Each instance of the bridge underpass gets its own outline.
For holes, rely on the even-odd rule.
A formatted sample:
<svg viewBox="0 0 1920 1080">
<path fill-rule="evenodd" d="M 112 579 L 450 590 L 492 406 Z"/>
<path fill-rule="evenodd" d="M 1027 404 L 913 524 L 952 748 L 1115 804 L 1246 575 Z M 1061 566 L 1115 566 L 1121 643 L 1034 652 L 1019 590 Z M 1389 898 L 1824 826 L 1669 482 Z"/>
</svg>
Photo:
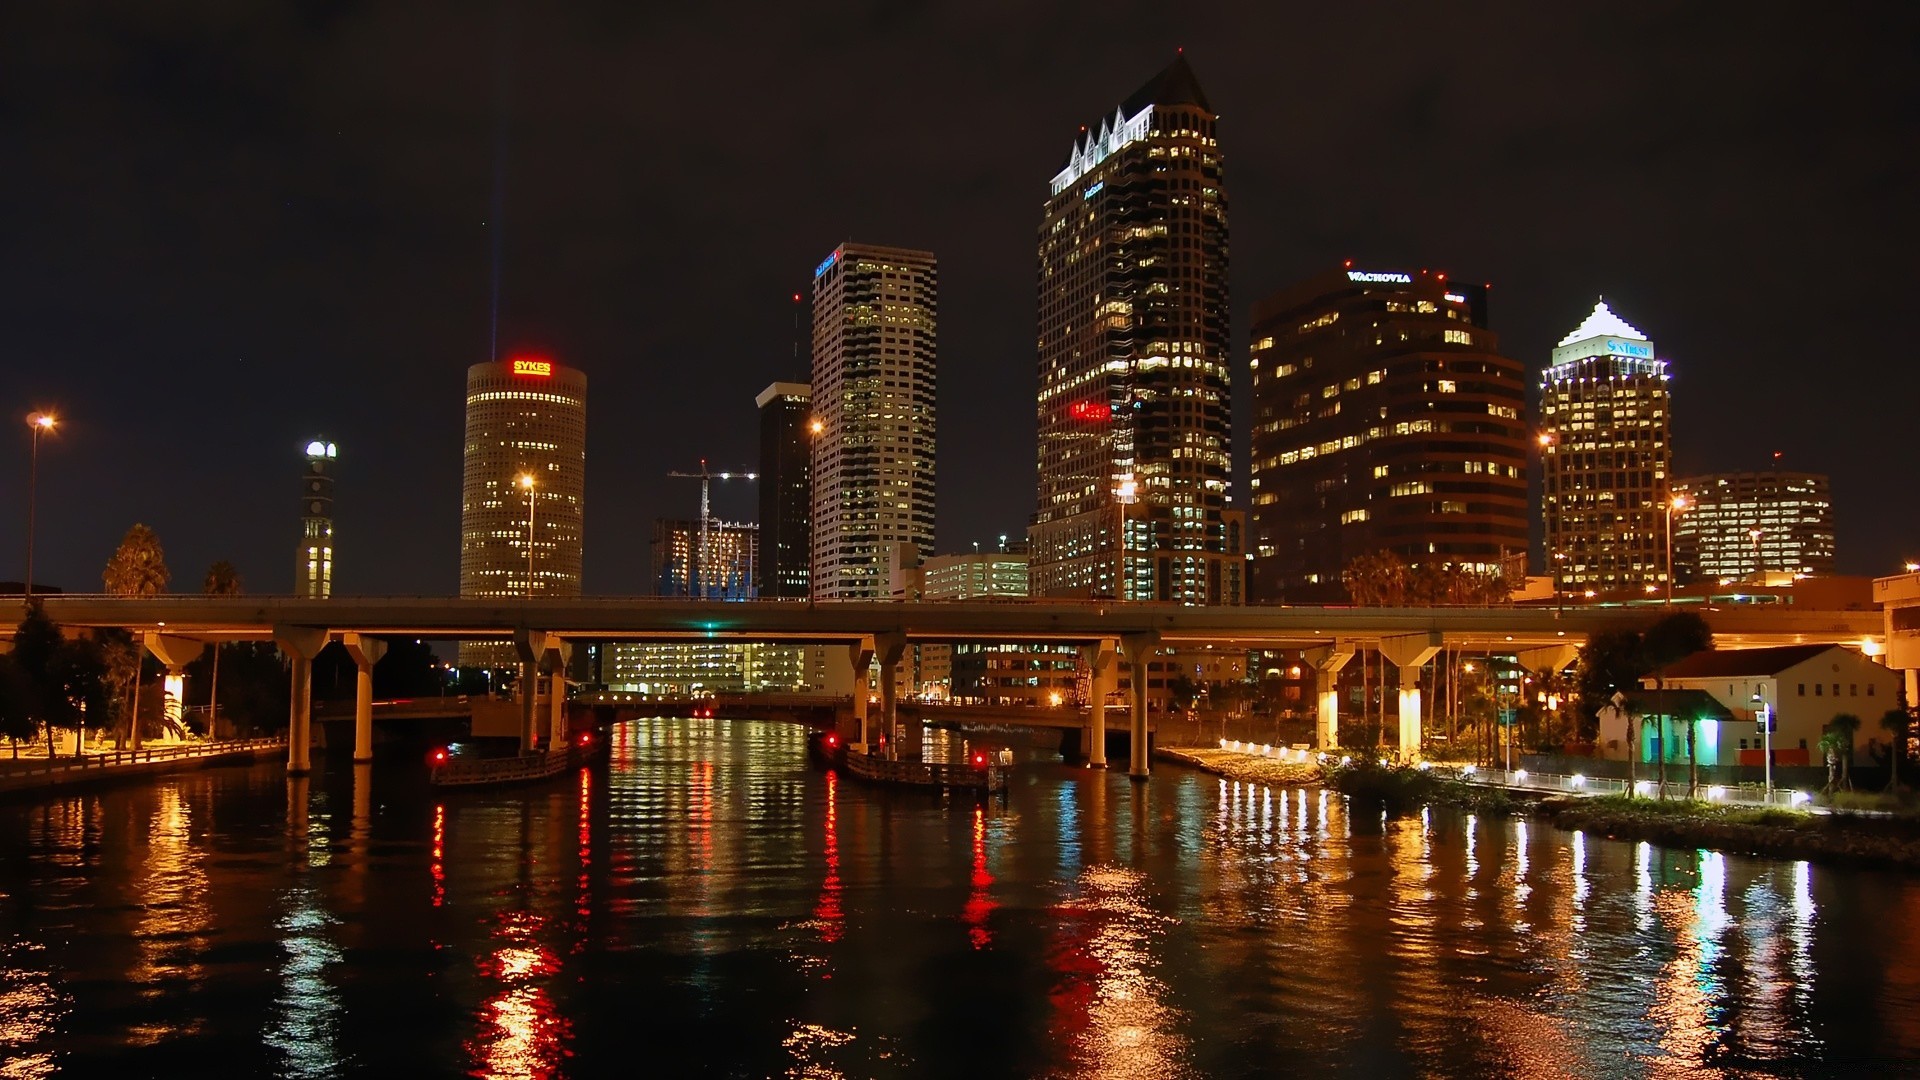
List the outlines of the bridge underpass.
<svg viewBox="0 0 1920 1080">
<path fill-rule="evenodd" d="M 447 639 L 510 639 L 521 671 L 521 743 L 532 747 L 543 714 L 551 737 L 564 737 L 567 725 L 564 691 L 556 692 L 573 641 L 735 641 L 834 646 L 851 673 L 864 673 L 874 661 L 891 673 L 910 643 L 1054 643 L 1079 645 L 1088 661 L 1096 702 L 1113 695 L 1122 656 L 1138 672 L 1156 648 L 1187 646 L 1304 650 L 1316 674 L 1317 745 L 1337 746 L 1339 709 L 1334 679 L 1361 650 L 1377 651 L 1402 670 L 1402 746 L 1420 746 L 1418 671 L 1439 649 L 1514 654 L 1531 667 L 1564 667 L 1590 634 L 1607 629 L 1643 628 L 1665 611 L 1645 608 L 1533 608 L 1190 607 L 1149 602 L 1075 601 L 888 602 L 716 601 L 640 598 L 493 600 L 409 597 L 334 598 L 167 596 L 136 598 L 60 595 L 42 601 L 50 618 L 65 627 L 124 627 L 136 633 L 172 673 L 209 641 L 273 640 L 291 662 L 294 690 L 289 720 L 289 771 L 302 774 L 310 769 L 312 658 L 332 639 L 346 644 L 359 672 L 355 758 L 371 755 L 371 669 L 389 636 Z M 1883 620 L 1877 610 L 1816 611 L 1777 605 L 1687 606 L 1710 621 L 1718 646 L 1735 648 L 1798 643 L 1884 644 Z M 1129 774 L 1144 779 L 1149 769 L 1146 679 L 1135 678 L 1129 696 Z M 894 678 L 880 679 L 880 723 L 894 746 L 900 705 Z M 856 693 L 849 703 L 858 748 L 870 743 L 868 699 Z M 1087 731 L 1090 764 L 1104 764 L 1104 716 Z"/>
</svg>

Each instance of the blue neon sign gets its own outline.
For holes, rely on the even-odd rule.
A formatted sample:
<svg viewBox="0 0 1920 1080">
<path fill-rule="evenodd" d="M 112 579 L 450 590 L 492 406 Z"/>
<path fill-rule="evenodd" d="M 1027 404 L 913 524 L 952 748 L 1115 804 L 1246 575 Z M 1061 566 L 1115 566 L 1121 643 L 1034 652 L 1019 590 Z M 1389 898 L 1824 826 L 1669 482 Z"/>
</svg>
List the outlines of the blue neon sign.
<svg viewBox="0 0 1920 1080">
<path fill-rule="evenodd" d="M 841 252 L 837 249 L 815 268 L 814 277 L 816 279 L 831 269 L 838 260 Z"/>
<path fill-rule="evenodd" d="M 1084 192 L 1083 197 L 1084 200 L 1091 200 L 1104 188 L 1104 181 L 1097 181 Z"/>
<path fill-rule="evenodd" d="M 1639 359 L 1650 359 L 1654 356 L 1651 344 L 1643 344 L 1611 338 L 1607 338 L 1605 345 L 1608 354 Z"/>
</svg>

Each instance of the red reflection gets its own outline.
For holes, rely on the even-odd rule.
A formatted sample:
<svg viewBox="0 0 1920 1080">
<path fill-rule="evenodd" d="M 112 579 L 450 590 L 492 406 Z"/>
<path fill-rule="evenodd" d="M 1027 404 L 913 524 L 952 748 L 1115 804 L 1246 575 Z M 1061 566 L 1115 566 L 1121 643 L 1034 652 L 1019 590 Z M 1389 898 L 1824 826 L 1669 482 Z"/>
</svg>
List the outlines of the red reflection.
<svg viewBox="0 0 1920 1080">
<path fill-rule="evenodd" d="M 821 928 L 821 939 L 830 944 L 839 940 L 844 932 L 844 912 L 842 906 L 843 887 L 839 874 L 839 860 L 837 846 L 837 771 L 830 770 L 825 774 L 827 787 L 824 828 L 824 855 L 826 874 L 822 884 L 820 897 L 813 913 Z"/>
<path fill-rule="evenodd" d="M 436 804 L 433 823 L 430 872 L 433 882 L 432 904 L 436 907 L 443 906 L 445 901 L 445 874 L 444 861 L 445 839 L 445 804 Z"/>
<path fill-rule="evenodd" d="M 995 906 L 989 893 L 993 880 L 988 870 L 986 854 L 984 807 L 975 806 L 973 826 L 973 862 L 970 882 L 972 890 L 963 911 L 963 919 L 969 926 L 969 937 L 974 950 L 984 949 L 991 944 L 992 935 L 988 925 L 990 916 Z"/>
<path fill-rule="evenodd" d="M 696 868 L 702 871 L 711 871 L 713 863 L 713 833 L 714 785 L 713 764 L 710 760 L 693 762 L 688 819 L 690 840 L 697 855 Z"/>
<path fill-rule="evenodd" d="M 558 959 L 534 937 L 545 921 L 529 912 L 503 913 L 496 951 L 477 962 L 481 978 L 499 982 L 499 991 L 482 1006 L 480 1032 L 467 1048 L 479 1071 L 491 1077 L 542 1077 L 555 1075 L 566 1053 L 563 1043 L 569 1033 L 569 1023 L 559 1014 L 542 980 L 559 972 Z"/>
<path fill-rule="evenodd" d="M 578 816 L 578 849 L 580 866 L 576 912 L 580 919 L 580 929 L 584 932 L 590 911 L 589 896 L 592 851 L 591 842 L 591 804 L 592 782 L 590 770 L 584 768 L 579 771 L 580 786 Z"/>
</svg>

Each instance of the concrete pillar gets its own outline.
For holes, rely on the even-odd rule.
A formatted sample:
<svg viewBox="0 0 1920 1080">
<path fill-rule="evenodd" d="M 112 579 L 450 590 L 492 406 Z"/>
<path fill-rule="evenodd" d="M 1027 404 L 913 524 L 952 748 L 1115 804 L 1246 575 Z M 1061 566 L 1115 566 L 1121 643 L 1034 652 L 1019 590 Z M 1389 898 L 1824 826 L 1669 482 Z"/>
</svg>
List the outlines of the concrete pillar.
<svg viewBox="0 0 1920 1080">
<path fill-rule="evenodd" d="M 549 670 L 548 685 L 547 747 L 551 748 L 567 748 L 569 736 L 566 713 L 566 672 L 571 653 L 571 643 L 549 636 L 547 640 L 546 658 Z"/>
<path fill-rule="evenodd" d="M 1356 648 L 1353 643 L 1337 641 L 1330 645 L 1306 650 L 1303 657 L 1315 668 L 1317 713 L 1316 726 L 1316 749 L 1326 753 L 1339 748 L 1338 729 L 1339 712 L 1337 679 L 1340 671 L 1355 655 Z"/>
<path fill-rule="evenodd" d="M 373 739 L 372 718 L 373 689 L 372 674 L 373 668 L 384 654 L 387 646 L 384 640 L 355 633 L 342 634 L 342 643 L 356 667 L 355 736 L 354 763 L 370 762 L 373 758 Z"/>
<path fill-rule="evenodd" d="M 887 758 L 897 760 L 901 754 L 898 724 L 898 666 L 904 654 L 907 642 L 903 634 L 875 635 L 875 658 L 878 662 L 883 727 L 887 740 Z"/>
<path fill-rule="evenodd" d="M 515 632 L 513 641 L 519 661 L 519 678 L 521 715 L 519 751 L 522 755 L 530 753 L 534 750 L 536 735 L 535 722 L 539 661 L 546 650 L 546 633 L 520 627 Z"/>
<path fill-rule="evenodd" d="M 868 702 L 867 697 L 866 677 L 875 652 L 875 641 L 871 636 L 847 644 L 847 655 L 852 673 L 851 703 L 854 725 L 857 735 L 849 747 L 852 751 L 864 754 L 869 752 Z"/>
<path fill-rule="evenodd" d="M 1089 664 L 1091 675 L 1089 682 L 1089 717 L 1086 733 L 1088 767 L 1107 768 L 1106 739 L 1106 700 L 1117 691 L 1118 675 L 1118 640 L 1109 638 L 1083 648 L 1082 652 Z"/>
<path fill-rule="evenodd" d="M 1379 648 L 1384 659 L 1396 665 L 1399 672 L 1398 708 L 1399 756 L 1402 761 L 1418 761 L 1422 745 L 1421 693 L 1419 683 L 1421 669 L 1440 649 L 1443 639 L 1438 631 L 1383 637 Z"/>
<path fill-rule="evenodd" d="M 1131 669 L 1131 709 L 1129 778 L 1142 782 L 1147 781 L 1150 771 L 1150 755 L 1148 721 L 1148 664 L 1158 642 L 1155 634 L 1131 634 L 1120 640 Z"/>
<path fill-rule="evenodd" d="M 273 634 L 276 647 L 289 658 L 292 678 L 288 741 L 288 773 L 292 776 L 302 776 L 310 772 L 311 726 L 311 662 L 329 641 L 329 631 L 321 628 L 286 626 L 275 626 Z"/>
<path fill-rule="evenodd" d="M 161 686 L 173 689 L 176 694 L 176 705 L 184 709 L 184 675 L 186 665 L 201 655 L 205 649 L 205 643 L 200 640 L 148 631 L 143 633 L 143 646 L 168 670 Z M 141 733 L 137 714 L 130 728 L 130 748 L 136 750 L 141 748 Z"/>
</svg>

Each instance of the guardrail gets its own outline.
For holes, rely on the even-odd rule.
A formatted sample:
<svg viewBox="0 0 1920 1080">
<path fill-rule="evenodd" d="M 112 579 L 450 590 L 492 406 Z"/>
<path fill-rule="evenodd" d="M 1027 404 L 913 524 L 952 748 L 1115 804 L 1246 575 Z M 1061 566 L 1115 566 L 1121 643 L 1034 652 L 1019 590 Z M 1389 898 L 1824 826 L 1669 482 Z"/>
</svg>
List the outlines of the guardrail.
<svg viewBox="0 0 1920 1080">
<path fill-rule="evenodd" d="M 1524 790 L 1581 795 L 1635 795 L 1648 798 L 1688 799 L 1688 786 L 1684 779 L 1677 783 L 1671 780 L 1662 785 L 1657 778 L 1628 781 L 1623 779 L 1572 774 L 1541 773 L 1524 770 L 1484 769 L 1472 765 L 1455 768 L 1435 768 L 1436 772 L 1444 773 L 1466 782 Z M 1754 784 L 1726 785 L 1699 785 L 1697 792 L 1705 801 L 1737 805 L 1774 806 L 1793 809 L 1808 807 L 1812 800 L 1811 793 L 1794 789 L 1775 788 L 1769 793 L 1763 786 Z"/>
<path fill-rule="evenodd" d="M 283 737 L 264 738 L 175 745 L 46 759 L 23 759 L 17 766 L 8 761 L 0 772 L 0 780 L 75 772 L 93 772 L 107 770 L 117 766 L 216 756 L 284 747 L 286 743 Z"/>
</svg>

